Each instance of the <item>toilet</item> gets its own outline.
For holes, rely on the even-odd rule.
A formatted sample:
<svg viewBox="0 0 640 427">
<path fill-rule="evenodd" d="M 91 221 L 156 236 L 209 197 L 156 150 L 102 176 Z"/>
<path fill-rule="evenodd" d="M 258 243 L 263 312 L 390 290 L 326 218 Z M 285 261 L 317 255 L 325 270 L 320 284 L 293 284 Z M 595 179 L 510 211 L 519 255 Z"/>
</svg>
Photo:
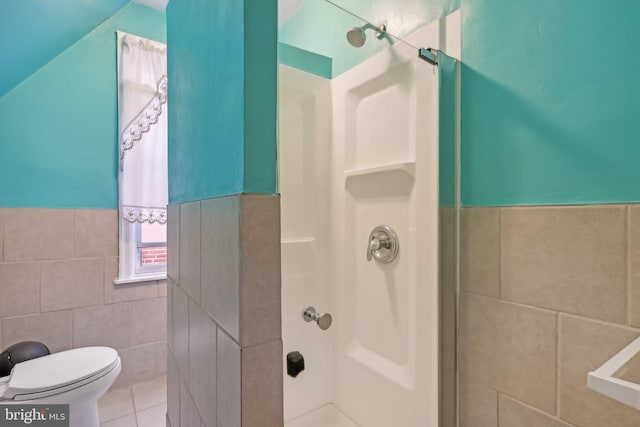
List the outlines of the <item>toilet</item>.
<svg viewBox="0 0 640 427">
<path fill-rule="evenodd" d="M 116 350 L 106 347 L 84 347 L 52 354 L 16 364 L 10 375 L 0 379 L 0 405 L 23 404 L 69 404 L 70 427 L 99 427 L 99 417 L 97 401 L 115 381 L 121 370 L 121 360 Z"/>
</svg>

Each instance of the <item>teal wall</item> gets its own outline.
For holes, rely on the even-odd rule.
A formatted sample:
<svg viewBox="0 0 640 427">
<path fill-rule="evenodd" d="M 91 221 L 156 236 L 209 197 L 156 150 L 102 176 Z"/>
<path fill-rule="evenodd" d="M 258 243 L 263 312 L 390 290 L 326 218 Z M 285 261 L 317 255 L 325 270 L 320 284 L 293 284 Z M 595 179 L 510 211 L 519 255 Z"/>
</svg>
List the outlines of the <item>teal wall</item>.
<svg viewBox="0 0 640 427">
<path fill-rule="evenodd" d="M 112 0 L 108 1 L 98 0 L 0 0 L 0 97 L 65 50 L 110 17 L 117 11 L 128 3 L 128 0 Z"/>
<path fill-rule="evenodd" d="M 167 9 L 167 30 L 171 45 L 168 50 L 169 102 L 169 203 L 174 204 L 243 192 L 276 193 L 277 41 L 277 0 L 248 1 L 228 0 L 172 0 Z"/>
<path fill-rule="evenodd" d="M 612 0 L 606 3 L 578 0 L 463 0 L 462 131 L 462 201 L 465 206 L 640 202 L 640 58 L 637 54 L 640 38 L 636 23 L 640 17 L 640 1 Z"/>
<path fill-rule="evenodd" d="M 0 158 L 0 207 L 117 208 L 117 126 L 116 29 L 165 42 L 165 15 L 155 10 L 131 3 L 0 98 L 0 144 L 2 151 Z"/>
</svg>

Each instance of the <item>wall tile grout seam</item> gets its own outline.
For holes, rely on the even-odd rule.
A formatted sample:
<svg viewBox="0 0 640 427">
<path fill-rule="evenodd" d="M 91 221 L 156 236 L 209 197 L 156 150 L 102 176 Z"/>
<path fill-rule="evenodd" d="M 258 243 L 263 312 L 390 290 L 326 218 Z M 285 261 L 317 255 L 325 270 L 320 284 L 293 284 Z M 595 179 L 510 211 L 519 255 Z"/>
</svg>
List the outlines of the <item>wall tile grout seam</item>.
<svg viewBox="0 0 640 427">
<path fill-rule="evenodd" d="M 626 229 L 625 236 L 625 269 L 626 269 L 625 273 L 626 278 L 625 289 L 626 302 L 625 307 L 626 310 L 625 317 L 627 325 L 631 325 L 632 320 L 631 317 L 631 292 L 631 279 L 632 281 L 631 272 L 631 205 L 627 205 L 625 211 L 625 225 Z"/>
<path fill-rule="evenodd" d="M 498 403 L 501 395 L 509 399 L 514 401 L 530 410 L 566 424 L 570 426 L 575 426 L 568 421 L 561 418 L 559 414 L 557 415 L 550 414 L 532 405 L 501 391 L 493 390 L 497 392 L 497 399 Z M 499 427 L 500 423 L 500 415 L 499 417 L 500 412 L 498 411 L 498 415 L 497 420 L 498 422 L 497 427 Z M 492 390 L 491 388 L 484 385 L 482 386 Z M 500 408 L 499 402 L 498 405 L 498 408 Z"/>
<path fill-rule="evenodd" d="M 501 300 L 503 296 L 502 269 L 502 214 L 503 208 L 499 208 L 498 211 L 498 295 Z"/>
<path fill-rule="evenodd" d="M 242 362 L 242 350 L 244 349 L 243 342 L 244 333 L 245 329 L 243 312 L 244 306 L 244 266 L 245 262 L 244 257 L 245 244 L 244 233 L 244 220 L 243 211 L 246 201 L 244 193 L 242 193 L 235 196 L 238 200 L 238 210 L 237 215 L 239 216 L 237 233 L 238 237 L 238 251 L 239 255 L 238 276 L 239 295 L 238 314 L 239 319 L 238 326 L 238 343 L 240 350 L 240 357 Z M 242 363 L 241 361 L 240 378 L 242 391 Z M 242 408 L 243 400 L 241 397 L 241 421 L 243 412 Z"/>
<path fill-rule="evenodd" d="M 0 208 L 0 262 L 4 262 L 4 234 L 5 236 L 4 229 L 4 208 Z"/>
<path fill-rule="evenodd" d="M 560 374 L 561 370 L 560 363 L 560 351 L 561 347 L 560 342 L 560 314 L 561 313 L 557 312 L 555 317 L 556 325 L 556 350 L 555 354 L 556 360 L 555 359 L 556 378 L 555 391 L 556 395 L 555 404 L 556 402 L 555 414 L 558 418 L 560 415 Z"/>
<path fill-rule="evenodd" d="M 523 303 L 516 301 L 500 299 L 496 297 L 469 291 L 464 289 L 463 293 L 491 300 L 524 308 L 534 309 L 550 313 L 554 313 L 561 316 L 568 316 L 599 323 L 603 325 L 621 327 L 630 330 L 640 332 L 640 326 L 630 325 L 609 320 L 602 319 L 569 312 L 561 311 L 535 305 Z"/>
<path fill-rule="evenodd" d="M 38 270 L 38 293 L 39 291 L 38 298 L 38 314 L 42 314 L 42 267 L 41 262 L 37 262 Z"/>
</svg>

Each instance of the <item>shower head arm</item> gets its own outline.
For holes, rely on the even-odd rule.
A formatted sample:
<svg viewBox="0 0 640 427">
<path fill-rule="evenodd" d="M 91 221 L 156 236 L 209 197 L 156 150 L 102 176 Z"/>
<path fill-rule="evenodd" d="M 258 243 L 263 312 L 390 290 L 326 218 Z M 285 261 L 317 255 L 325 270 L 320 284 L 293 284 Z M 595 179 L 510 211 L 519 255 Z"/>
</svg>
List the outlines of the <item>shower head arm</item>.
<svg viewBox="0 0 640 427">
<path fill-rule="evenodd" d="M 428 62 L 437 67 L 437 50 L 430 48 L 419 48 L 408 42 L 402 38 L 387 31 L 386 26 L 382 25 L 379 27 L 367 20 L 345 8 L 335 3 L 331 0 L 323 0 L 346 13 L 355 17 L 366 23 L 362 29 L 371 28 L 377 29 L 376 37 L 380 39 L 386 34 L 414 49 L 418 50 L 418 56 Z M 380 30 L 382 26 L 384 29 Z"/>
</svg>

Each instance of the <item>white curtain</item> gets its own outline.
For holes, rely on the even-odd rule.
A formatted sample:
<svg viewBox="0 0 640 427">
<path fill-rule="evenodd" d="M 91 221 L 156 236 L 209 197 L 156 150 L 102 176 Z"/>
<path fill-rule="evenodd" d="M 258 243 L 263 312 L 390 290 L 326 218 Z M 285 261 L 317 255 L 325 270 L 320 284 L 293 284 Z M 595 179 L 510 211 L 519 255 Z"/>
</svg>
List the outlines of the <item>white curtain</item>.
<svg viewBox="0 0 640 427">
<path fill-rule="evenodd" d="M 166 208 L 168 201 L 167 130 L 167 86 L 166 45 L 118 31 L 117 35 L 118 57 L 118 87 L 119 167 L 120 209 L 123 220 L 130 222 L 166 223 Z"/>
</svg>

